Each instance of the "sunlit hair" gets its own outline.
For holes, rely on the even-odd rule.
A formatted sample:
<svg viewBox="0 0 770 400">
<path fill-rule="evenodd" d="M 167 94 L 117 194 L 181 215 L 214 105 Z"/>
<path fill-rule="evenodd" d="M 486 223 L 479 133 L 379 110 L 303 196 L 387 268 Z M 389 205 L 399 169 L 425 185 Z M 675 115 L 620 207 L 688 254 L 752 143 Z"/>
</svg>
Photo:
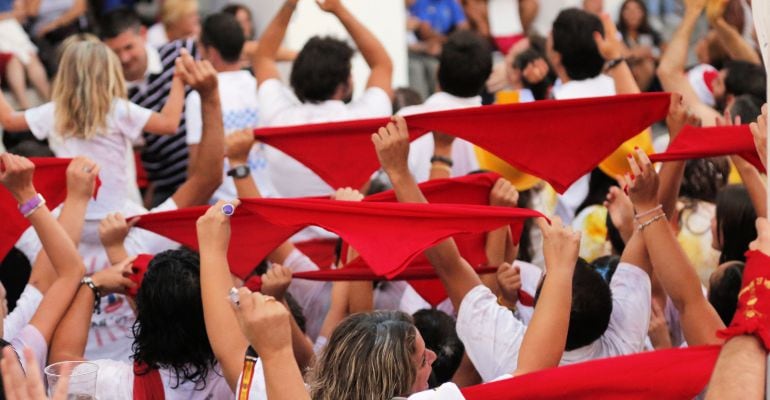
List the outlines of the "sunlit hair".
<svg viewBox="0 0 770 400">
<path fill-rule="evenodd" d="M 174 24 L 189 14 L 197 14 L 199 10 L 198 3 L 196 0 L 165 0 L 162 4 L 160 14 L 161 23 L 168 28 L 169 26 Z"/>
<path fill-rule="evenodd" d="M 77 35 L 67 39 L 62 46 L 63 50 L 60 58 L 59 69 L 55 77 L 52 94 L 52 100 L 55 105 L 55 130 L 62 135 L 86 139 L 92 138 L 98 134 L 106 134 L 107 118 L 111 110 L 114 98 L 126 98 L 126 89 L 120 63 L 116 55 L 93 35 Z"/>
<path fill-rule="evenodd" d="M 313 400 L 337 400 L 341 399 L 378 400 L 408 395 L 416 378 L 417 368 L 414 364 L 413 357 L 416 347 L 416 329 L 409 315 L 398 311 L 376 311 L 369 313 L 361 313 L 352 315 L 343 321 L 334 331 L 325 348 L 309 374 L 310 393 Z"/>
</svg>

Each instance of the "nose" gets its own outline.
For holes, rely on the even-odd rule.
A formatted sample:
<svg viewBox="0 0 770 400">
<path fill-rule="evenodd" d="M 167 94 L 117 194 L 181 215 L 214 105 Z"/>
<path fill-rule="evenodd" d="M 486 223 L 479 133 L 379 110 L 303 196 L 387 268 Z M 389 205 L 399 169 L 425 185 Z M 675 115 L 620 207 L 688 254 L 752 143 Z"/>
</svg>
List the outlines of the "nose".
<svg viewBox="0 0 770 400">
<path fill-rule="evenodd" d="M 427 354 L 428 353 L 426 356 L 428 365 L 432 365 L 435 361 L 437 358 L 437 357 L 436 353 L 431 350 L 427 350 Z"/>
</svg>

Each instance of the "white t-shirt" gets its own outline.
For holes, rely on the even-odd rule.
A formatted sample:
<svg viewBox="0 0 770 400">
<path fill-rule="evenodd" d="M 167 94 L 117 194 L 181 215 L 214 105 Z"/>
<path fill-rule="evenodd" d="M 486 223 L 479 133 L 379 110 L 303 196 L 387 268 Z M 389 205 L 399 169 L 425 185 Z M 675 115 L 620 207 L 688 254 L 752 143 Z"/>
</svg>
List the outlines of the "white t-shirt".
<svg viewBox="0 0 770 400">
<path fill-rule="evenodd" d="M 101 298 L 101 313 L 93 313 L 85 355 L 85 359 L 110 359 L 128 362 L 132 352 L 132 327 L 136 317 L 124 295 L 109 294 Z M 83 259 L 87 276 L 110 266 L 106 253 L 98 237 L 98 221 L 86 221 L 78 250 Z M 179 244 L 167 238 L 139 228 L 132 228 L 124 242 L 127 253 L 133 255 L 144 253 L 149 254 L 156 254 L 165 250 L 178 248 Z M 21 237 L 15 246 L 31 260 L 35 259 L 42 247 L 34 229 L 29 228 Z M 149 212 L 158 212 L 178 209 L 173 199 L 169 199 Z M 144 214 L 148 210 L 140 209 L 130 215 Z"/>
<path fill-rule="evenodd" d="M 194 399 L 198 400 L 233 399 L 233 394 L 226 382 L 218 365 L 208 372 L 206 385 L 203 390 L 195 390 L 196 385 L 189 381 L 178 384 L 176 376 L 171 370 L 159 369 L 164 389 L 165 399 L 170 400 Z M 96 400 L 112 399 L 117 400 L 132 400 L 134 379 L 133 363 L 103 359 L 93 361 L 98 367 L 96 390 Z"/>
<path fill-rule="evenodd" d="M 34 353 L 37 364 L 40 369 L 38 372 L 41 377 L 45 376 L 43 371 L 47 363 L 48 345 L 41 333 L 34 325 L 26 325 L 18 334 L 9 341 L 19 357 L 23 370 L 28 374 L 28 369 L 29 361 L 25 356 L 23 352 L 24 348 L 30 348 Z"/>
<path fill-rule="evenodd" d="M 399 115 L 409 115 L 430 112 L 474 107 L 482 105 L 480 96 L 464 98 L 455 96 L 445 92 L 439 92 L 431 95 L 423 104 L 401 108 Z M 424 182 L 428 180 L 430 175 L 431 159 L 434 153 L 435 145 L 433 135 L 428 133 L 413 141 L 410 146 L 408 162 L 409 168 L 412 174 L 418 182 Z M 452 159 L 453 163 L 451 177 L 463 176 L 480 168 L 474 150 L 473 144 L 457 137 L 452 144 Z"/>
<path fill-rule="evenodd" d="M 288 289 L 288 291 L 302 308 L 306 321 L 305 327 L 307 336 L 314 342 L 319 334 L 325 318 L 330 306 L 332 282 L 328 282 L 299 279 L 293 279 Z M 299 250 L 294 249 L 286 259 L 283 265 L 288 268 L 294 273 L 302 272 L 315 271 L 319 270 L 318 266 L 308 257 Z"/>
<path fill-rule="evenodd" d="M 519 352 L 527 327 L 513 316 L 509 310 L 497 304 L 497 298 L 487 287 L 480 285 L 470 291 L 462 301 L 458 315 L 456 329 L 470 359 L 484 381 L 488 381 L 507 373 L 513 373 L 517 367 Z M 633 354 L 643 350 L 650 318 L 651 286 L 648 274 L 632 264 L 620 263 L 612 279 L 610 286 L 612 293 L 612 311 L 608 328 L 600 338 L 589 345 L 564 353 L 560 365 L 566 365 L 601 358 Z"/>
<path fill-rule="evenodd" d="M 596 77 L 578 81 L 574 80 L 563 83 L 557 82 L 553 89 L 554 98 L 558 100 L 574 99 L 607 96 L 611 96 L 616 94 L 615 84 L 613 79 L 606 75 L 601 74 Z M 559 200 L 557 205 L 556 214 L 567 224 L 571 223 L 575 216 L 575 212 L 585 199 L 589 193 L 590 173 L 580 178 L 575 182 L 562 194 L 558 196 Z"/>
<path fill-rule="evenodd" d="M 390 116 L 393 112 L 390 97 L 383 89 L 376 87 L 367 88 L 361 97 L 348 104 L 338 100 L 329 100 L 318 103 L 301 103 L 290 89 L 275 78 L 260 84 L 258 91 L 260 118 L 260 126 L 266 127 L 296 125 L 361 119 Z M 311 170 L 290 156 L 271 146 L 266 146 L 266 152 L 270 177 L 278 197 L 287 198 L 330 195 L 334 189 L 326 183 Z M 332 238 L 336 236 L 318 227 L 309 227 L 301 231 L 290 240 L 298 242 L 319 238 Z"/>
<path fill-rule="evenodd" d="M 43 294 L 33 285 L 27 284 L 19 298 L 13 311 L 8 314 L 3 320 L 3 339 L 10 342 L 12 338 L 16 337 L 29 322 L 37 310 L 43 298 Z"/>
<path fill-rule="evenodd" d="M 100 219 L 110 212 L 125 211 L 132 195 L 138 191 L 135 181 L 130 181 L 133 160 L 128 151 L 131 147 L 131 143 L 140 137 L 144 127 L 152 114 L 152 111 L 134 104 L 124 99 L 114 99 L 110 113 L 107 115 L 106 131 L 88 140 L 79 138 L 62 136 L 55 128 L 55 104 L 51 102 L 25 111 L 25 118 L 33 135 L 39 139 L 48 139 L 51 149 L 57 157 L 87 156 L 100 166 L 101 187 L 98 193 L 97 199 L 89 202 L 86 216 L 88 220 Z"/>
<path fill-rule="evenodd" d="M 218 72 L 220 98 L 225 134 L 227 135 L 239 130 L 257 127 L 259 119 L 259 108 L 257 96 L 257 83 L 255 78 L 247 71 Z M 251 170 L 251 175 L 263 197 L 275 197 L 275 191 L 267 171 L 267 161 L 265 151 L 266 145 L 262 143 L 256 143 L 249 154 L 248 165 Z M 185 118 L 187 130 L 186 139 L 188 145 L 196 145 L 201 142 L 202 132 L 201 99 L 197 91 L 193 91 L 186 97 Z M 225 174 L 231 169 L 227 157 L 224 162 L 224 168 L 223 183 L 214 194 L 210 200 L 212 204 L 219 200 L 230 200 L 238 197 L 233 179 Z"/>
</svg>

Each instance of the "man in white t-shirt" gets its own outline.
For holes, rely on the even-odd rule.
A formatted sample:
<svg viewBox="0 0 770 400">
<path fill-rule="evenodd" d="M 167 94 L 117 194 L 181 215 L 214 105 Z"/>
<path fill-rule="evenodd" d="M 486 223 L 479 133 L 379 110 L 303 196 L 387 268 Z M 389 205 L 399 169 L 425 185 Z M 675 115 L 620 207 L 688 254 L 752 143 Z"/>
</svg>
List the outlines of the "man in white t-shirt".
<svg viewBox="0 0 770 400">
<path fill-rule="evenodd" d="M 399 111 L 399 115 L 404 115 L 481 106 L 480 94 L 492 70 L 492 60 L 490 47 L 482 38 L 470 31 L 459 31 L 451 34 L 443 47 L 439 61 L 438 80 L 441 91 L 432 95 L 421 105 L 406 107 Z M 463 176 L 479 168 L 472 144 L 462 139 L 453 139 L 440 133 L 435 133 L 422 136 L 411 143 L 409 157 L 409 168 L 417 182 L 424 182 L 431 178 Z"/>
<path fill-rule="evenodd" d="M 196 158 L 187 179 L 170 198 L 148 212 L 158 212 L 205 204 L 222 181 L 222 160 L 224 156 L 224 138 L 217 86 L 216 75 L 198 62 L 192 65 L 185 63 L 189 70 L 196 70 L 201 78 L 195 78 L 191 75 L 185 75 L 188 84 L 201 93 L 203 122 L 202 147 L 209 149 Z M 131 330 L 135 319 L 133 311 L 124 296 L 113 294 L 102 299 L 100 303 L 100 312 L 93 316 L 85 354 L 88 359 L 110 359 L 122 361 L 128 361 L 131 354 Z M 129 231 L 125 243 L 127 254 L 154 253 L 178 247 L 177 243 L 145 230 L 134 228 Z M 79 251 L 86 267 L 86 275 L 92 274 L 112 265 L 96 232 L 84 232 L 80 244 Z M 16 245 L 29 259 L 34 260 L 41 247 L 40 242 L 35 233 L 29 228 Z M 138 207 L 134 215 L 144 214 L 149 211 Z"/>
<path fill-rule="evenodd" d="M 277 126 L 361 119 L 390 116 L 392 112 L 392 62 L 383 46 L 371 32 L 338 0 L 327 0 L 318 5 L 325 11 L 335 15 L 349 33 L 371 70 L 364 93 L 356 100 L 350 101 L 352 96 L 351 61 L 353 49 L 343 41 L 328 37 L 313 37 L 304 46 L 293 63 L 289 87 L 281 83 L 276 61 L 276 55 L 297 4 L 298 0 L 286 0 L 261 37 L 259 46 L 252 60 L 253 69 L 259 85 L 258 94 L 261 126 Z M 293 158 L 273 147 L 267 146 L 266 151 L 271 180 L 278 197 L 296 197 L 330 195 L 334 190 L 313 172 Z M 300 232 L 291 241 L 299 241 L 335 237 L 320 228 L 310 227 Z"/>
<path fill-rule="evenodd" d="M 202 58 L 208 60 L 218 73 L 219 89 L 225 133 L 229 135 L 240 130 L 256 128 L 259 120 L 259 108 L 257 96 L 257 82 L 250 72 L 241 69 L 240 57 L 245 41 L 244 33 L 239 23 L 231 14 L 218 13 L 208 16 L 203 23 L 199 48 Z M 264 144 L 256 143 L 249 154 L 247 164 L 231 165 L 226 158 L 224 168 L 225 174 L 223 183 L 209 202 L 213 204 L 220 199 L 227 200 L 238 197 L 233 181 L 234 177 L 244 177 L 251 175 L 264 197 L 273 197 L 275 193 L 269 178 Z M 186 100 L 185 114 L 187 126 L 187 143 L 189 147 L 189 156 L 192 161 L 198 156 L 202 130 L 202 120 L 199 94 L 191 91 Z"/>
</svg>

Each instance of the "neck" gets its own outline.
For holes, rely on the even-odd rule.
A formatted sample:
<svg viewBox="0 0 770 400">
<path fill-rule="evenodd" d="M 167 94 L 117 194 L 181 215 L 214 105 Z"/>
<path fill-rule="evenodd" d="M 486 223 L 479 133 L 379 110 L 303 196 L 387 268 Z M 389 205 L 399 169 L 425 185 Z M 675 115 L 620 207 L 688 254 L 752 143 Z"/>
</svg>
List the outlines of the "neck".
<svg viewBox="0 0 770 400">
<path fill-rule="evenodd" d="M 232 63 L 222 62 L 212 62 L 212 66 L 214 67 L 217 72 L 231 72 L 238 71 L 242 68 L 239 62 Z"/>
</svg>

